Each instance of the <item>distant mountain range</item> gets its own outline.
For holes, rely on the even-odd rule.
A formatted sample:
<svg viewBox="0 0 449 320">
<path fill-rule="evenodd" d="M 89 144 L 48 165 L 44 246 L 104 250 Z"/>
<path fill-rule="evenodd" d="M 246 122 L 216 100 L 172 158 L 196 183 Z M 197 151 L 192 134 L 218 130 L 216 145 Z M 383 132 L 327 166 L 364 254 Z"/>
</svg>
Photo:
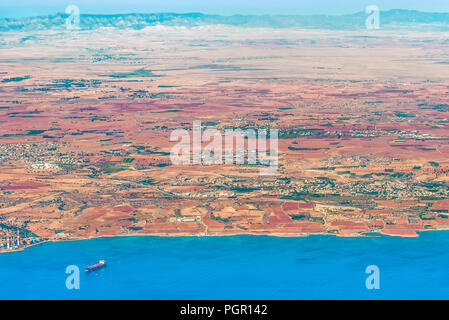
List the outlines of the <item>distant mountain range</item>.
<svg viewBox="0 0 449 320">
<path fill-rule="evenodd" d="M 261 27 L 284 28 L 292 27 L 303 28 L 347 30 L 365 28 L 365 21 L 368 15 L 364 12 L 337 16 L 331 15 L 243 15 L 224 16 L 195 13 L 179 14 L 173 13 L 131 14 L 101 15 L 81 14 L 80 19 L 80 29 L 89 30 L 105 27 L 140 29 L 150 26 L 158 25 L 175 26 L 185 26 L 189 27 L 205 25 L 221 25 L 247 27 Z M 449 31 L 449 13 L 435 13 L 396 9 L 394 10 L 380 12 L 380 29 L 409 29 Z M 65 30 L 65 20 L 69 15 L 62 13 L 52 15 L 31 17 L 17 19 L 5 18 L 0 20 L 0 31 L 12 31 Z"/>
</svg>

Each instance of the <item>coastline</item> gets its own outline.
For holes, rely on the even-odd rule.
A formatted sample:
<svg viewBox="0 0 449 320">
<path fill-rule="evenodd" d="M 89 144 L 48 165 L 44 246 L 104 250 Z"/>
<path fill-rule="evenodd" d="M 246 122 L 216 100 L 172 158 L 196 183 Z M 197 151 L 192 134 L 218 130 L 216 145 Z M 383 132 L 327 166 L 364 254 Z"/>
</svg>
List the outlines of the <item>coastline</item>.
<svg viewBox="0 0 449 320">
<path fill-rule="evenodd" d="M 396 235 L 384 234 L 379 232 L 369 233 L 371 234 L 348 235 L 325 233 L 311 233 L 307 234 L 289 233 L 234 233 L 212 234 L 201 234 L 179 233 L 175 234 L 159 233 L 144 233 L 108 235 L 103 235 L 88 237 L 79 237 L 63 239 L 48 239 L 29 245 L 18 248 L 8 250 L 0 249 L 0 254 L 22 252 L 29 248 L 40 245 L 45 243 L 70 242 L 89 240 L 105 238 L 139 237 L 158 237 L 163 238 L 190 237 L 194 238 L 207 237 L 213 238 L 214 237 L 224 237 L 247 236 L 263 236 L 283 238 L 304 238 L 312 236 L 333 236 L 337 238 L 378 238 L 382 237 L 403 238 L 420 238 L 420 233 L 427 232 L 449 231 L 449 228 L 445 229 L 429 230 L 421 230 L 417 231 L 416 235 Z"/>
</svg>

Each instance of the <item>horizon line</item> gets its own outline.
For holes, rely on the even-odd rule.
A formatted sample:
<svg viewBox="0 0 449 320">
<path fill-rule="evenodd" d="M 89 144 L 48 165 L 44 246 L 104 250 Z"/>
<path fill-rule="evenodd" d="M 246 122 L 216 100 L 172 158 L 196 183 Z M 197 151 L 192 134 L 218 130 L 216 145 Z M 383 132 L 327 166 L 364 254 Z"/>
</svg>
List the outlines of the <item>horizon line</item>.
<svg viewBox="0 0 449 320">
<path fill-rule="evenodd" d="M 219 16 L 223 17 L 246 16 L 262 17 L 267 16 L 286 16 L 290 17 L 294 16 L 299 17 L 316 17 L 320 16 L 333 17 L 338 17 L 355 15 L 366 12 L 363 9 L 352 13 L 332 14 L 321 13 L 303 14 L 297 14 L 277 13 L 273 14 L 269 13 L 237 13 L 231 14 L 209 13 L 205 13 L 196 11 L 186 12 L 167 11 L 151 12 L 137 12 L 103 13 L 80 12 L 80 16 L 109 16 L 132 15 L 155 15 L 162 14 L 185 15 Z M 395 11 L 412 12 L 430 14 L 449 14 L 449 11 L 425 11 L 413 9 L 409 9 L 393 8 L 394 9 L 382 10 L 379 11 L 385 13 Z M 33 15 L 18 17 L 14 17 L 0 16 L 0 20 L 5 19 L 12 19 L 16 20 L 41 17 L 61 15 L 68 15 L 64 12 L 58 11 L 54 13 Z M 1 9 L 6 7 L 0 6 Z"/>
</svg>

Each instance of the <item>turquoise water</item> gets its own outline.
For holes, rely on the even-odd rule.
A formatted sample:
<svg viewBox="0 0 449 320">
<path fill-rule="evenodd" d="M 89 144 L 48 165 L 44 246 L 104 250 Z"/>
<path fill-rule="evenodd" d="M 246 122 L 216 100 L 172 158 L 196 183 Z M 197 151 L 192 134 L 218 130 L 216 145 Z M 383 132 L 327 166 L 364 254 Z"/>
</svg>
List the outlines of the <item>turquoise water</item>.
<svg viewBox="0 0 449 320">
<path fill-rule="evenodd" d="M 177 237 L 173 238 L 137 237 L 105 238 L 70 242 L 48 243 L 33 247 L 21 252 L 0 255 L 0 299 L 265 299 L 449 299 L 449 231 L 423 232 L 419 238 L 376 237 L 366 238 L 339 238 L 332 236 L 313 236 L 302 238 L 282 238 L 262 236 L 208 237 Z M 377 265 L 380 269 L 380 290 L 368 290 L 365 286 L 365 268 L 369 265 Z M 68 265 L 78 265 L 80 269 L 80 290 L 68 290 L 65 285 L 67 275 L 64 271 Z M 100 259 L 105 259 L 108 264 L 107 268 L 88 274 L 83 271 L 86 266 L 95 263 Z"/>
</svg>

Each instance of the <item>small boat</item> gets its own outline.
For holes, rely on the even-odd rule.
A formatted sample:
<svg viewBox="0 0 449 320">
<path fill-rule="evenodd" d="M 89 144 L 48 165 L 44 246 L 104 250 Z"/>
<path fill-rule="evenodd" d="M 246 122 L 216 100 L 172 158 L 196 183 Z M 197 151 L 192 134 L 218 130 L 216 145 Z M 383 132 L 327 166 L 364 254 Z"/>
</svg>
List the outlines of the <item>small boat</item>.
<svg viewBox="0 0 449 320">
<path fill-rule="evenodd" d="M 100 260 L 99 263 L 96 264 L 85 268 L 85 271 L 88 272 L 89 272 L 101 269 L 106 267 L 106 263 L 105 260 Z"/>
</svg>

